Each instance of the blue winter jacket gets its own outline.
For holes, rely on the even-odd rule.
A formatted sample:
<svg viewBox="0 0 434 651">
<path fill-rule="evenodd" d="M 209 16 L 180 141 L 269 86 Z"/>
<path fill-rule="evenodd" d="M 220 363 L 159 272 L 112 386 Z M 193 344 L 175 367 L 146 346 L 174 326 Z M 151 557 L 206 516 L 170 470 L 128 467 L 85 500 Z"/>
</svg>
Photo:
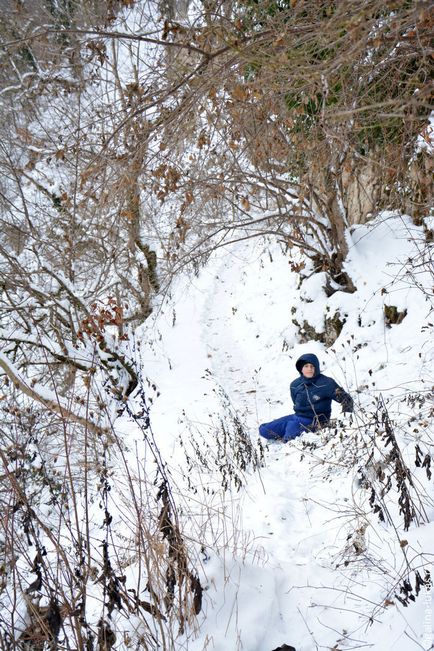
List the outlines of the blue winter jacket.
<svg viewBox="0 0 434 651">
<path fill-rule="evenodd" d="M 331 413 L 331 401 L 334 400 L 342 404 L 342 410 L 346 412 L 353 412 L 353 401 L 350 395 L 343 390 L 333 379 L 320 373 L 319 359 L 313 354 L 304 354 L 296 361 L 296 367 L 300 374 L 300 377 L 293 381 L 290 386 L 292 401 L 293 399 L 295 414 L 301 416 L 312 419 L 312 422 L 321 425 L 326 424 L 330 417 Z M 302 366 L 307 363 L 311 363 L 315 368 L 315 375 L 311 378 L 304 377 L 301 372 Z"/>
</svg>

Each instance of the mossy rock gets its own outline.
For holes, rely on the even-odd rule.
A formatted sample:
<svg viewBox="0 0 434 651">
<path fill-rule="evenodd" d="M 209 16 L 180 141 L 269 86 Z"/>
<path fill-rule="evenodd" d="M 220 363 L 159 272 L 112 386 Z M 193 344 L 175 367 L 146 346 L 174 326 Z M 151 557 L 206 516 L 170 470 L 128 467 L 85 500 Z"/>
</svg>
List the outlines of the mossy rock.
<svg viewBox="0 0 434 651">
<path fill-rule="evenodd" d="M 329 347 L 333 345 L 341 333 L 347 318 L 341 316 L 339 312 L 337 312 L 331 317 L 326 317 L 324 321 L 324 331 L 320 332 L 317 332 L 314 327 L 305 320 L 301 326 L 296 319 L 293 319 L 293 323 L 298 327 L 300 342 L 305 343 L 309 341 L 318 341 Z"/>
<path fill-rule="evenodd" d="M 407 315 L 407 309 L 402 310 L 404 311 L 399 311 L 396 306 L 392 305 L 384 305 L 384 313 L 385 323 L 389 328 L 391 325 L 400 324 Z"/>
<path fill-rule="evenodd" d="M 340 313 L 336 312 L 332 317 L 325 317 L 324 344 L 328 347 L 334 344 L 337 339 L 341 333 L 346 320 L 345 316 L 341 317 Z"/>
</svg>

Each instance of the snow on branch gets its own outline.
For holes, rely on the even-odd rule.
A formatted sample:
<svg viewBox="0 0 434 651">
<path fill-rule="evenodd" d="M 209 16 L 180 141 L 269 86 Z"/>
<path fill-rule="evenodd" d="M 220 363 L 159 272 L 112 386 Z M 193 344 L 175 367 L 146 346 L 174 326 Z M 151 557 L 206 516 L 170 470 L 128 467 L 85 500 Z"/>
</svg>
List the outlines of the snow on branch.
<svg viewBox="0 0 434 651">
<path fill-rule="evenodd" d="M 36 383 L 31 387 L 7 356 L 0 352 L 0 366 L 16 387 L 33 400 L 41 404 L 50 411 L 58 414 L 65 419 L 77 423 L 93 433 L 99 435 L 107 433 L 108 428 L 99 426 L 90 420 L 88 416 L 83 416 L 72 411 L 70 407 L 64 402 L 58 394 Z"/>
</svg>

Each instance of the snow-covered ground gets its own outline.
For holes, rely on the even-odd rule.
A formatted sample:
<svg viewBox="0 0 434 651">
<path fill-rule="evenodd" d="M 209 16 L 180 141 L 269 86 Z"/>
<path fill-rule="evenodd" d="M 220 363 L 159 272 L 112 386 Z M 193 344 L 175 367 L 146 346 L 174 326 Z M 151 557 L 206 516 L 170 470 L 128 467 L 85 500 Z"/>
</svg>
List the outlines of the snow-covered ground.
<svg viewBox="0 0 434 651">
<path fill-rule="evenodd" d="M 46 552 L 44 592 L 33 594 L 32 605 L 46 607 L 62 586 L 62 600 L 77 606 L 66 610 L 69 618 L 78 619 L 77 559 L 87 553 L 83 626 L 90 641 L 107 621 L 117 633 L 115 651 L 141 648 L 140 633 L 164 628 L 164 617 L 124 607 L 130 599 L 149 597 L 148 569 L 140 556 L 144 546 L 137 529 L 148 514 L 154 542 L 164 548 L 155 494 L 154 452 L 169 475 L 178 514 L 204 589 L 198 629 L 181 632 L 172 651 L 271 651 L 287 643 L 298 651 L 360 649 L 411 651 L 433 649 L 433 592 L 417 582 L 432 567 L 434 531 L 434 492 L 429 468 L 434 442 L 433 268 L 430 273 L 423 228 L 404 216 L 384 214 L 373 223 L 353 227 L 348 234 L 349 253 L 345 268 L 358 290 L 353 294 L 337 291 L 328 297 L 323 289 L 325 274 L 311 274 L 302 282 L 290 265 L 301 261 L 299 252 L 285 251 L 274 239 L 253 239 L 217 249 L 197 274 L 179 273 L 162 303 L 126 345 L 140 368 L 156 446 L 143 443 L 143 432 L 127 411 L 142 408 L 137 391 L 126 406 L 112 401 L 113 438 L 100 439 L 93 450 L 77 435 L 65 451 L 48 429 L 46 454 L 66 495 L 71 492 L 68 508 L 44 487 L 41 497 L 40 549 Z M 99 107 L 115 109 L 123 97 L 122 86 L 136 80 L 136 59 L 147 66 L 140 74 L 150 86 L 161 50 L 145 42 L 117 40 L 108 49 L 114 59 L 105 60 L 103 92 L 97 84 L 80 93 L 80 101 L 69 94 L 68 107 L 49 96 L 34 128 L 35 138 L 55 134 L 53 147 L 61 147 L 54 163 L 51 150 L 32 146 L 35 159 L 28 178 L 44 176 L 50 154 L 49 191 L 54 195 L 41 197 L 37 185 L 27 188 L 29 204 L 39 205 L 37 219 L 50 215 L 52 201 L 69 187 L 70 175 L 62 154 L 79 135 L 92 151 L 98 147 L 105 123 L 99 116 Z M 289 384 L 296 377 L 295 362 L 305 352 L 317 353 L 323 371 L 351 393 L 355 402 L 355 415 L 342 417 L 339 405 L 333 407 L 334 426 L 285 444 L 259 442 L 258 424 L 292 412 Z M 3 583 L 4 568 L 0 568 L 0 635 L 19 636 L 30 623 L 29 595 L 39 569 L 29 537 L 13 550 L 13 570 L 8 584 Z M 125 7 L 121 31 L 154 33 L 154 10 L 136 5 Z M 300 339 L 300 327 L 305 321 L 319 333 L 336 314 L 343 325 L 341 336 L 330 346 Z M 173 212 L 170 199 L 144 211 L 158 214 L 157 234 L 173 228 Z M 107 608 L 107 583 L 114 578 L 125 587 L 122 604 Z M 30 471 L 43 475 L 45 460 L 35 441 L 27 449 Z M 61 634 L 65 648 L 79 648 L 67 617 Z M 432 121 L 419 141 L 419 148 L 432 149 Z M 402 316 L 399 323 L 387 324 L 385 308 L 392 306 Z M 397 444 L 385 437 L 387 411 Z M 114 567 L 112 575 L 102 554 L 105 542 Z M 178 624 L 169 621 L 165 650 Z M 403 520 L 408 509 L 415 509 L 409 528 Z M 114 133 L 116 120 L 125 121 L 124 113 L 113 111 Z M 160 134 L 147 146 L 160 149 Z M 55 221 L 52 233 L 62 238 L 61 228 Z M 406 477 L 398 463 L 406 464 L 412 474 Z M 434 219 L 425 220 L 426 228 L 434 230 Z M 94 278 L 86 272 L 84 282 L 93 285 Z M 70 564 L 63 577 L 63 558 Z M 152 108 L 140 114 L 152 119 Z"/>
<path fill-rule="evenodd" d="M 405 216 L 383 215 L 379 221 L 352 229 L 346 269 L 358 289 L 353 294 L 338 291 L 328 298 L 322 289 L 321 277 L 313 276 L 299 287 L 299 277 L 290 270 L 290 254 L 272 242 L 249 241 L 218 250 L 198 275 L 176 280 L 170 299 L 145 323 L 140 334 L 143 372 L 156 386 L 150 414 L 153 431 L 163 457 L 168 463 L 187 504 L 190 499 L 186 488 L 186 455 L 191 441 L 211 459 L 223 437 L 221 422 L 225 422 L 228 433 L 238 417 L 258 456 L 258 424 L 291 412 L 289 384 L 297 375 L 294 362 L 304 352 L 315 352 L 324 370 L 354 396 L 356 408 L 353 420 L 341 417 L 339 404 L 332 409 L 337 426 L 316 434 L 307 434 L 286 445 L 274 442 L 265 447 L 260 469 L 237 470 L 233 450 L 227 447 L 226 471 L 230 465 L 242 484 L 219 490 L 225 470 L 213 472 L 197 462 L 188 468 L 188 482 L 198 490 L 195 498 L 205 511 L 200 536 L 215 548 L 204 550 L 201 580 L 205 589 L 200 631 L 188 644 L 190 650 L 270 651 L 285 643 L 299 650 L 365 648 L 400 651 L 432 648 L 433 598 L 424 586 L 416 600 L 405 607 L 397 598 L 404 578 L 409 578 L 415 593 L 415 568 L 423 574 L 433 557 L 434 517 L 432 481 L 428 481 L 425 468 L 414 468 L 415 443 L 432 452 L 433 437 L 432 410 L 433 363 L 432 326 L 432 278 L 418 267 L 413 275 L 406 272 L 408 258 L 416 258 L 424 233 Z M 414 472 L 415 492 L 423 496 L 424 510 L 406 532 L 399 509 L 395 477 L 385 499 L 387 514 L 382 523 L 369 504 L 370 490 L 362 487 L 360 468 L 369 473 L 369 463 L 380 462 L 389 451 L 382 437 L 385 428 L 373 420 L 380 398 L 387 407 L 403 457 Z M 299 343 L 298 329 L 292 320 L 307 321 L 321 332 L 324 316 L 338 312 L 346 320 L 338 340 L 328 349 L 320 342 Z M 408 310 L 400 324 L 386 325 L 383 306 L 395 305 L 399 312 Z M 420 393 L 426 400 L 418 410 L 407 405 L 410 393 Z"/>
</svg>

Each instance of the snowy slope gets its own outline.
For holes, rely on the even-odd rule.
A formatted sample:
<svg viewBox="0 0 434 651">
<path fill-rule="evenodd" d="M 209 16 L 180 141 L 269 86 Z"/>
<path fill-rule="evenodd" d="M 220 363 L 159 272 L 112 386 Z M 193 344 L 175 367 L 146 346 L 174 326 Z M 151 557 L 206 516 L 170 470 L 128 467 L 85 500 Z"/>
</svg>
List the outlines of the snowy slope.
<svg viewBox="0 0 434 651">
<path fill-rule="evenodd" d="M 424 404 L 418 412 L 405 400 L 412 391 L 429 397 L 433 382 L 433 351 L 429 296 L 420 291 L 403 266 L 409 258 L 414 258 L 423 240 L 422 229 L 414 227 L 409 218 L 384 214 L 378 222 L 353 228 L 346 268 L 358 289 L 354 294 L 337 292 L 327 299 L 315 275 L 298 289 L 298 276 L 290 271 L 288 254 L 271 242 L 245 242 L 218 251 L 199 275 L 179 280 L 166 304 L 142 327 L 142 361 L 145 374 L 157 385 L 159 396 L 152 402 L 151 421 L 158 444 L 184 491 L 186 449 L 192 439 L 211 455 L 221 434 L 220 421 L 238 415 L 256 450 L 258 424 L 290 412 L 289 382 L 296 377 L 295 360 L 306 351 L 318 354 L 324 371 L 353 394 L 357 407 L 353 421 L 341 419 L 339 405 L 333 406 L 338 425 L 319 434 L 306 434 L 288 445 L 268 444 L 260 470 L 241 472 L 243 487 L 217 491 L 220 479 L 198 464 L 189 470 L 189 483 L 197 488 L 207 512 L 200 534 L 214 548 L 205 550 L 201 581 L 206 588 L 202 627 L 188 649 L 269 651 L 286 642 L 298 650 L 367 648 L 402 651 L 431 648 L 432 606 L 427 589 L 406 607 L 394 596 L 407 569 L 424 568 L 430 562 L 434 535 L 433 514 L 433 491 L 424 469 L 414 470 L 426 511 L 406 532 L 398 510 L 396 486 L 385 496 L 389 516 L 381 523 L 369 504 L 370 491 L 361 486 L 360 472 L 374 447 L 379 460 L 387 451 L 372 417 L 380 395 L 397 430 L 402 453 L 413 470 L 415 441 L 433 446 L 433 427 Z M 329 350 L 317 342 L 299 343 L 294 313 L 320 330 L 324 315 L 338 311 L 347 318 L 340 337 Z M 408 311 L 402 322 L 387 328 L 384 318 L 384 304 Z M 432 280 L 418 269 L 417 281 L 429 290 Z M 217 489 L 210 498 L 209 487 Z"/>
</svg>

